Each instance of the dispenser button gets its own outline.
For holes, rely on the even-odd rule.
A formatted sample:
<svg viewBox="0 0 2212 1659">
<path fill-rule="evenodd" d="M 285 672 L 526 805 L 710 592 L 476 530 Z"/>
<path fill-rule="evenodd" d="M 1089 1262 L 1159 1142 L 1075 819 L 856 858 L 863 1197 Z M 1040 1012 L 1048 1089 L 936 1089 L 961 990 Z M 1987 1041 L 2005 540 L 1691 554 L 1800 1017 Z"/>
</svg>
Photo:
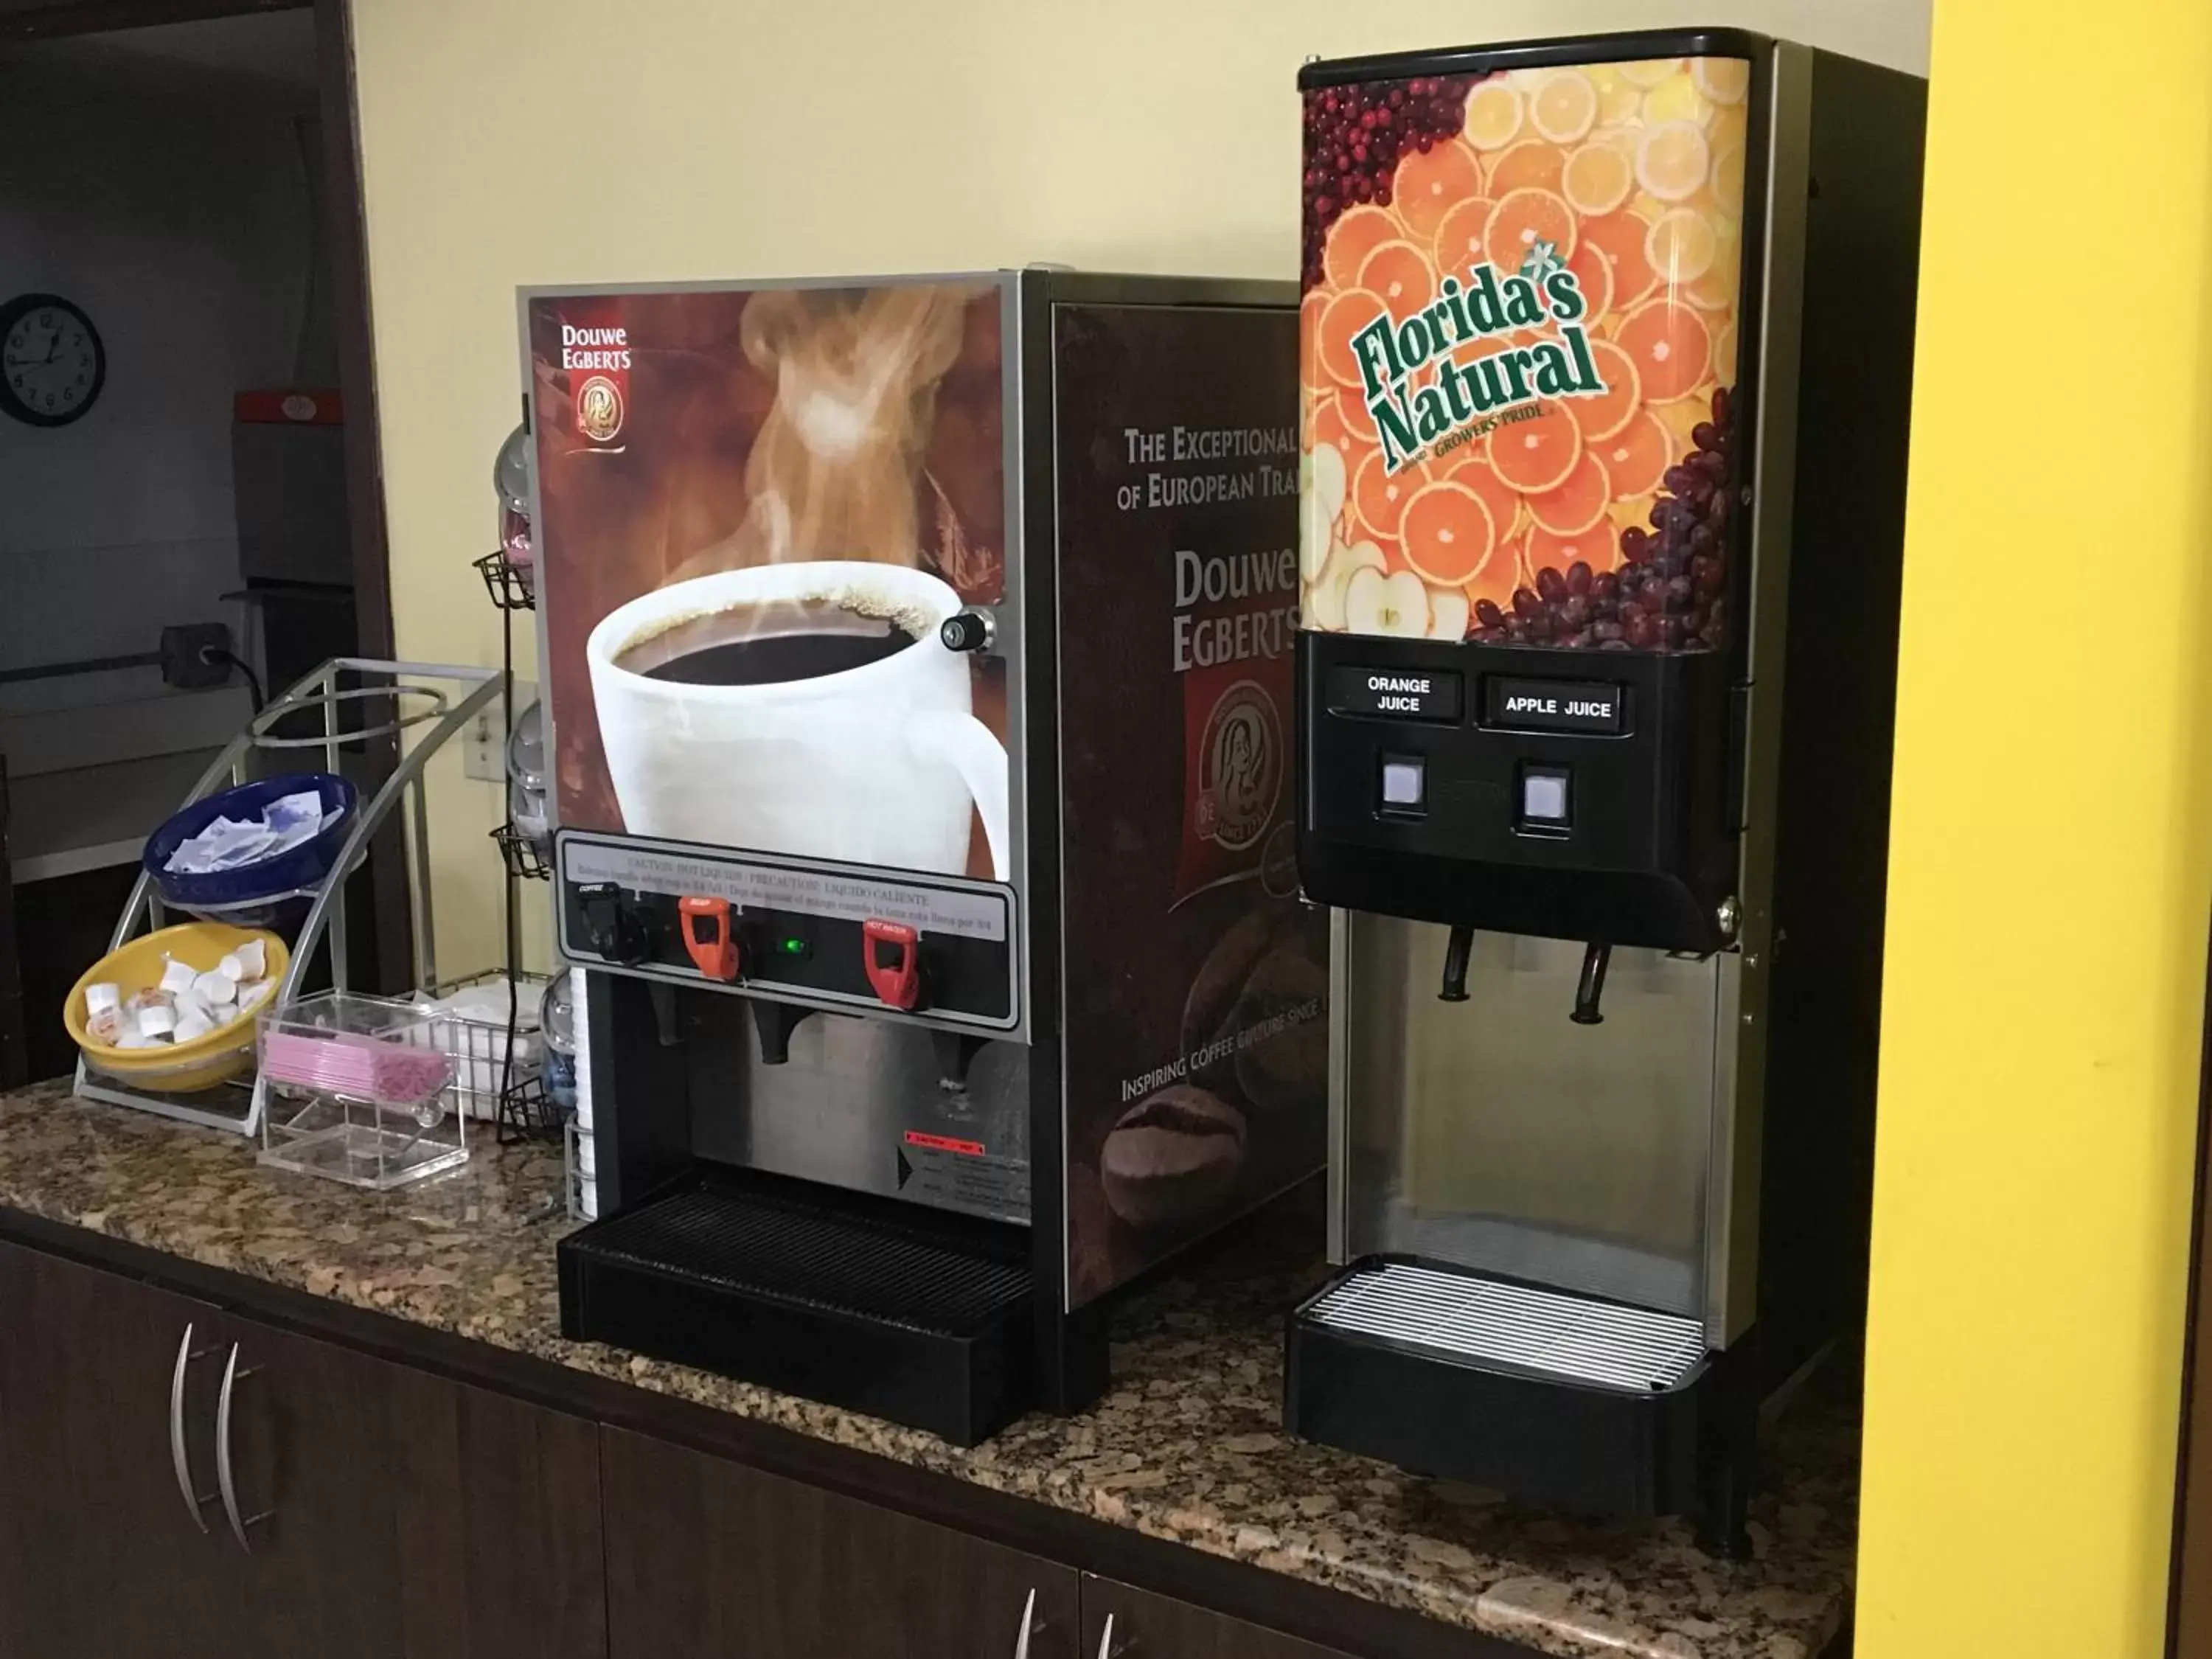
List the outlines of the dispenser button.
<svg viewBox="0 0 2212 1659">
<path fill-rule="evenodd" d="M 1523 771 L 1522 781 L 1522 816 L 1523 823 L 1549 828 L 1563 827 L 1569 822 L 1569 775 L 1563 769 L 1530 768 Z"/>
<path fill-rule="evenodd" d="M 910 1011 L 918 1006 L 921 992 L 918 934 L 913 927 L 872 917 L 863 922 L 863 966 L 872 988 L 886 1006 Z"/>
<path fill-rule="evenodd" d="M 730 901 L 718 897 L 689 896 L 680 898 L 678 908 L 686 952 L 704 977 L 725 982 L 736 980 L 739 973 L 740 952 L 732 922 Z"/>
<path fill-rule="evenodd" d="M 1425 760 L 1419 757 L 1384 755 L 1382 761 L 1381 781 L 1381 807 L 1386 811 L 1403 813 L 1425 812 Z"/>
</svg>

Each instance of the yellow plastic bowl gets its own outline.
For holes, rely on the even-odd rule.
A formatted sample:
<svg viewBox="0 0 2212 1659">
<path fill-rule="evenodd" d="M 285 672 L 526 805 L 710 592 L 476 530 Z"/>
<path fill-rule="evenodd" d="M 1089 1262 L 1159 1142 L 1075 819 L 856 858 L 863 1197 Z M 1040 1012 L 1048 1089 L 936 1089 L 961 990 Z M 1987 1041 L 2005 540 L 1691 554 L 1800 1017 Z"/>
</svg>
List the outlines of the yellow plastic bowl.
<svg viewBox="0 0 2212 1659">
<path fill-rule="evenodd" d="M 100 1042 L 88 1030 L 87 988 L 94 983 L 113 982 L 125 1002 L 137 992 L 159 984 L 167 960 L 173 958 L 204 973 L 216 968 L 224 955 L 258 939 L 265 946 L 267 980 L 279 981 L 289 966 L 289 947 L 273 933 L 204 921 L 169 927 L 133 940 L 99 962 L 74 985 L 64 1006 L 64 1024 L 90 1066 L 99 1072 L 169 1092 L 191 1092 L 212 1088 L 242 1073 L 254 1060 L 257 1015 L 268 1001 L 200 1036 L 179 1044 L 124 1050 Z"/>
</svg>

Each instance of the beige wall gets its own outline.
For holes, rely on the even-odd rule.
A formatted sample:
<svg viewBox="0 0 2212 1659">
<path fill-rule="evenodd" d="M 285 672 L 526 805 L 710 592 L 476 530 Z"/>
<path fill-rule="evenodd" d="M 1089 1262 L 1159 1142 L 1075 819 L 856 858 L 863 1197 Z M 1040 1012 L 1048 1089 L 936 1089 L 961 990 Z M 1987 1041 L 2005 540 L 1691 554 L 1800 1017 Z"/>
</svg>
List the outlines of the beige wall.
<svg viewBox="0 0 2212 1659">
<path fill-rule="evenodd" d="M 356 0 L 353 10 L 398 642 L 404 657 L 496 663 L 498 626 L 468 562 L 495 544 L 491 458 L 519 413 L 514 291 L 517 285 L 976 268 L 1047 260 L 1097 268 L 1291 276 L 1296 270 L 1298 137 L 1293 75 L 1304 58 L 1680 22 L 1741 23 L 1924 73 L 1930 0 L 1486 0 L 1457 9 L 1366 7 L 1303 0 L 973 0 L 969 3 L 731 4 L 700 0 Z M 495 938 L 495 789 L 465 781 L 450 757 L 434 784 L 441 959 L 460 967 L 488 963 Z"/>
</svg>

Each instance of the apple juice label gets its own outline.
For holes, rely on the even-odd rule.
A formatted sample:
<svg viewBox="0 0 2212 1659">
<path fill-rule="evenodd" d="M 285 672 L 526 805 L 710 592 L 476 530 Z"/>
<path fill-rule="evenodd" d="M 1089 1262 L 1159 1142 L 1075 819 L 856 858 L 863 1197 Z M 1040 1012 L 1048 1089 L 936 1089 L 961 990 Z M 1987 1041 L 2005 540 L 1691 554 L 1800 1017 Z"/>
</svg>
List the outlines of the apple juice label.
<svg viewBox="0 0 2212 1659">
<path fill-rule="evenodd" d="M 1297 588 L 1295 323 L 1287 310 L 1071 306 L 1054 313 L 1060 682 L 1066 911 L 1064 1023 L 1070 1305 L 1086 1302 L 1320 1167 L 1325 1113 L 1325 920 L 1296 898 L 1290 763 Z"/>
<path fill-rule="evenodd" d="M 1757 152 L 1751 64 L 1732 58 L 1669 58 L 1354 82 L 1304 91 L 1300 563 L 1302 625 L 1313 630 L 1590 649 L 1705 650 L 1727 647 L 1738 587 L 1735 528 L 1749 500 L 1735 446 L 1739 314 L 1747 246 L 1747 157 Z"/>
</svg>

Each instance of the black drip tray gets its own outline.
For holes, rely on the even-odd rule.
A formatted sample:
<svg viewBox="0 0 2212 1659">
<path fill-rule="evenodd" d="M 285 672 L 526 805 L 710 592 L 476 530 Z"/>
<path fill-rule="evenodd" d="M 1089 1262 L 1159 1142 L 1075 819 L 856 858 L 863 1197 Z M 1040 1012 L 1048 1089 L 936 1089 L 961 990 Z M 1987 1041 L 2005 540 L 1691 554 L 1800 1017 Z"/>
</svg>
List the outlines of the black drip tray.
<svg viewBox="0 0 2212 1659">
<path fill-rule="evenodd" d="M 558 1245 L 563 1333 L 572 1338 L 602 1341 L 924 1429 L 963 1446 L 981 1441 L 1027 1408 L 1030 1396 L 1034 1287 L 1024 1230 L 734 1170 L 702 1176 L 571 1234 Z"/>
</svg>

